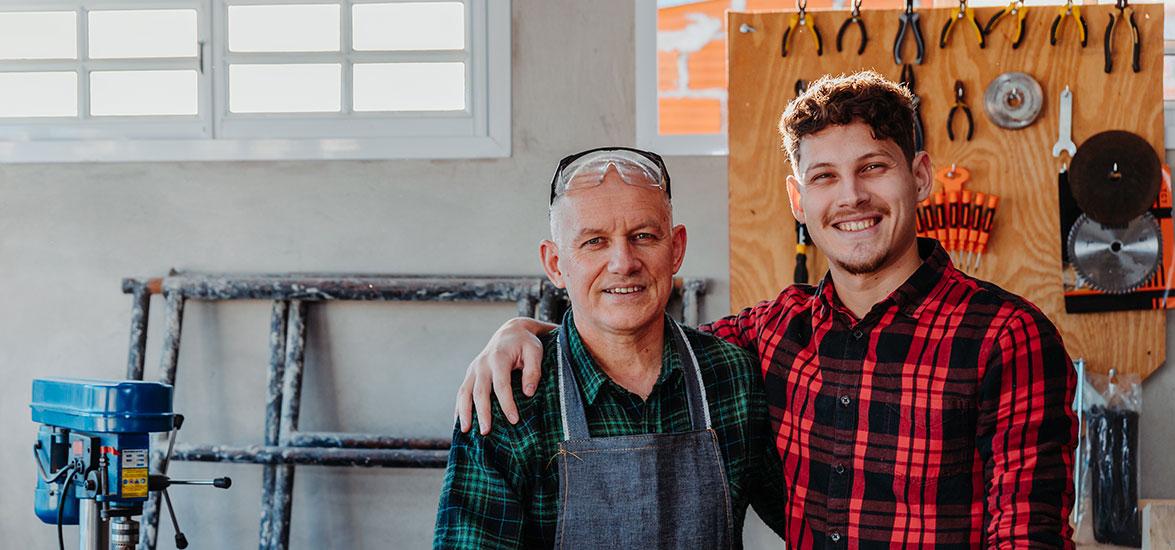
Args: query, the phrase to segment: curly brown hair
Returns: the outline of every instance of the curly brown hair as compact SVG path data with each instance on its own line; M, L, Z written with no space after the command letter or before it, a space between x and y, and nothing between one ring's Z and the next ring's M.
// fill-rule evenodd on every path
M799 165L799 142L805 136L813 134L833 125L846 125L858 120L870 125L874 139L890 139L900 147L908 162L912 162L916 152L914 146L914 107L916 99L905 87L888 79L873 71L862 71L850 75L824 76L814 82L800 95L789 103L779 122L779 128L785 149L794 168Z

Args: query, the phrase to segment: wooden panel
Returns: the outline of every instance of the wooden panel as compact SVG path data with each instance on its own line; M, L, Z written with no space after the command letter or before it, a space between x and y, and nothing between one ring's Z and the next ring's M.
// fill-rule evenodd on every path
M926 49L924 64L914 67L926 133L926 147L938 168L956 162L972 171L970 189L998 193L1002 198L991 243L976 275L1032 300L1060 327L1071 357L1085 357L1091 370L1150 373L1165 360L1165 311L1143 311L1065 315L1061 289L1057 173L1062 161L1050 155L1057 138L1058 94L1066 84L1074 91L1074 142L1106 129L1125 129L1147 138L1158 152L1163 152L1162 71L1163 5L1134 5L1143 43L1140 74L1130 71L1128 28L1118 28L1114 73L1103 72L1103 36L1112 6L1082 6L1090 28L1087 48L1080 48L1071 20L1057 47L1049 47L1048 34L1055 7L1029 7L1025 43L1013 51L1009 39L1012 20L1001 21L982 50L967 27L956 28L947 49L937 48L938 35L950 9L919 10ZM785 187L789 167L777 130L778 118L793 95L796 79L812 80L824 74L873 69L897 81L901 70L891 57L899 11L862 11L871 40L863 56L855 54L855 29L845 39L854 45L838 55L833 39L846 12L817 12L814 17L825 39L824 56L816 57L810 38L803 33L794 40L792 56L780 57L780 43L788 13L729 13L729 146L731 305L735 311L775 295L792 281L795 235ZM1046 94L1043 114L1031 127L1016 131L998 128L987 119L982 100L985 88L997 75L1009 71L1026 71L1040 82ZM955 79L965 82L966 100L976 117L974 140L949 142L945 127ZM824 273L826 264L817 251L813 279ZM985 23L998 8L976 9L978 19ZM913 58L913 40L907 37L906 56ZM738 32L744 22L756 31Z

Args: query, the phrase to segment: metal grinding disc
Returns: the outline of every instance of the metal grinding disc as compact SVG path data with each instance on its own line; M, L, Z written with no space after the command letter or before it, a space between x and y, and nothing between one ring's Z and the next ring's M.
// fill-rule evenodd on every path
M1122 226L1146 212L1156 200L1161 184L1161 167L1159 158L1149 143L1138 135L1124 131L1106 131L1093 136L1083 142L1072 159L1069 178L1073 197L1082 211L1095 221L1114 226Z
M985 110L990 120L999 127L1010 129L1020 129L1031 125L1040 115L1043 104L1043 92L1040 84L1027 73L1019 72L1009 72L998 75L987 87L984 98Z
M1159 267L1161 257L1160 228L1155 218L1148 212L1122 227L1105 226L1083 215L1077 219L1070 231L1068 239L1069 259L1081 279L1097 290L1113 294L1127 293L1146 283Z

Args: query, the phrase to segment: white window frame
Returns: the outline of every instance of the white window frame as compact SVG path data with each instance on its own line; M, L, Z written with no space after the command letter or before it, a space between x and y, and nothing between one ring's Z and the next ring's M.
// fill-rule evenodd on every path
M130 120L110 120L111 127L140 131L126 138L80 132L81 139L35 140L30 133L39 125L54 124L60 129L61 119L20 119L16 125L0 119L0 128L11 127L21 139L5 140L0 129L0 163L167 161L436 159L510 157L511 149L511 0L466 0L466 52L425 52L426 59L465 61L466 65L467 98L464 112L360 113L346 116L336 113L257 115L228 113L227 90L228 59L248 58L226 52L226 0L160 0L166 2L203 5L199 14L204 70L200 78L213 78L211 86L201 81L200 117L205 117L204 132L194 139L177 132L177 117L166 117L168 121L151 121L141 117L104 117ZM19 4L0 0L0 8L8 10L18 5L28 11L49 11L51 6L79 6L83 0L24 1ZM396 60L398 53L350 52L350 33L343 31L343 54L354 60ZM332 3L328 0L232 0L232 4ZM409 0L341 0L341 14L345 21L351 17L351 5L358 3L383 3ZM101 0L101 9L143 7L137 0ZM321 54L282 54L284 59L308 62ZM344 83L344 108L350 105L350 88ZM85 50L84 33L79 39L79 53ZM337 59L339 52L324 55Z
M657 0L635 0L635 63L636 139L637 147L653 151L664 156L679 155L726 155L728 151L725 123L722 133L687 135L660 135L659 129L657 46Z

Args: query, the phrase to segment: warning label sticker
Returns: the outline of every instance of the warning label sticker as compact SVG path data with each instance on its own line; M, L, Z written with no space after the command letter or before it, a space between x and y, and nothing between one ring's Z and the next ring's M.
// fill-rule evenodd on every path
M122 472L121 487L121 496L124 498L143 498L148 496L148 468L124 468Z
M123 469L134 468L148 468L148 451L145 449L128 449L123 451L121 457Z

